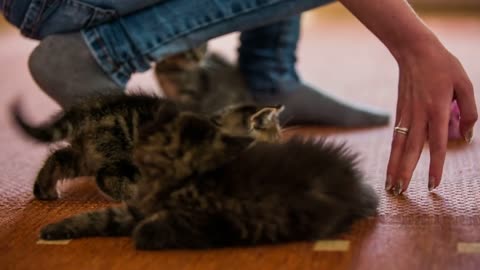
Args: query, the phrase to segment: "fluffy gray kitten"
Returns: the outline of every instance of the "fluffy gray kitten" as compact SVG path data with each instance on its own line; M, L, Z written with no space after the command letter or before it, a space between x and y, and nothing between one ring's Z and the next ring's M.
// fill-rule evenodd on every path
M202 174L195 174L167 188L158 182L140 182L138 195L122 205L74 216L44 227L41 231L41 238L49 240L99 236L132 236L136 247L140 249L169 249L173 248L196 249L283 243L293 241L309 241L332 236L347 229L355 221L375 214L378 201L372 189L364 183L360 172L356 169L354 156L343 147L321 141L317 142L294 139L284 143L259 142L218 168Z

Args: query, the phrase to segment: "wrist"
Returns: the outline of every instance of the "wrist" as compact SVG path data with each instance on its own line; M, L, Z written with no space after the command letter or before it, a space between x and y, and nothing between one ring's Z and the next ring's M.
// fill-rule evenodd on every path
M416 36L416 37L411 39L407 38L403 39L399 42L397 42L393 45L388 47L389 50L399 65L400 64L417 59L426 56L437 54L441 51L445 50L444 46L440 42L433 33L427 33L425 34Z

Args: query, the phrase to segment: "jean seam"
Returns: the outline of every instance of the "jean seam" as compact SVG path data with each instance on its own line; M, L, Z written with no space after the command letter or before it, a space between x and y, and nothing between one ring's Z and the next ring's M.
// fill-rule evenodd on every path
M94 58L104 71L108 73L113 80L120 86L124 86L124 80L120 77L128 78L127 72L122 71L123 67L116 64L108 51L101 36L96 29L89 29L90 31L86 32L82 30L82 35ZM108 67L104 64L106 61L112 68Z
M189 35L207 27L211 27L216 25L238 17L244 16L257 10L272 6L281 5L283 1L277 1L275 2L266 3L253 7L249 7L245 8L239 12L227 14L224 13L223 16L215 18L210 21L196 24L192 27L183 31L176 32L177 34L169 36L164 35L162 40L161 36L157 36L154 43L155 45L150 48L148 46L138 54L129 55L120 61L122 63L117 63L110 68L106 65L102 65L102 67L110 76L114 77L117 82L122 80L122 78L127 78L134 72L136 72L135 64L133 68L128 67L129 63L137 63L141 60L143 62L157 60L156 58L152 58L152 55L162 47L172 41ZM110 51L99 52L100 48L96 46L92 46L92 51L104 57L99 57L98 60L103 60L109 58L110 62L114 62L110 59L115 59ZM104 39L101 32L97 29L92 29L91 27L90 31L95 30L98 37L103 43L107 44ZM131 42L132 40L128 32L123 32L124 38ZM116 23L122 28L124 28L121 17ZM132 50L136 50L136 46L132 46ZM112 31L107 27L106 31ZM94 42L92 39L88 42Z
M119 65L114 63L113 58L104 45L100 45L99 43L105 44L102 37L98 32L97 29L89 29L89 32L94 32L95 37L91 39L90 34L85 32L87 39L87 43L95 43L101 47L97 48L103 51L99 54L96 47L88 45L98 61L98 62L107 73L114 79L116 83L125 84L120 76L126 78L130 76L125 70L126 63L135 61L136 57L134 56L130 56L124 60L122 60L123 63ZM142 53L142 57L149 55L171 41L177 39L204 28L236 17L241 16L256 10L270 6L280 4L278 2L257 6L253 8L247 8L242 11L230 16L225 16L203 24L199 24L187 30L165 39L152 48ZM112 67L118 67L116 68L106 68L106 66L102 64L102 60L106 60L110 63ZM125 33L126 39L131 40L127 33Z
M253 8L246 8L246 9L231 16L225 16L219 19L213 20L210 22L198 25L178 34L165 39L161 42L152 48L144 52L145 55L150 54L157 50L160 47L171 41L199 30L226 20L232 19L234 18L256 10L265 7L279 4L279 2L274 2L276 3L271 3L264 5L260 5ZM132 58L128 58L127 61L133 60L132 59Z
M115 15L115 11L111 9L103 8L98 7L93 5L76 0L62 0L63 2L68 4L77 9L80 9L93 12L92 13L92 15L86 25L86 28L90 27L94 24L98 17L103 16L110 17L108 16L113 16Z
M95 22L96 18L101 16L112 17L115 15L115 11L110 9L100 8L90 4L75 0L32 0L30 3L20 27L22 34L29 37L37 36L39 28L42 26L42 20L44 16L48 16L46 14L50 7L54 8L58 5L65 4L79 10L90 12L93 14L90 19L87 23L86 27L92 26ZM9 8L10 4L6 6Z
M31 2L21 26L21 32L26 36L31 36L35 31L39 25L38 22L40 20L42 12L45 8L45 7L47 0L34 0Z

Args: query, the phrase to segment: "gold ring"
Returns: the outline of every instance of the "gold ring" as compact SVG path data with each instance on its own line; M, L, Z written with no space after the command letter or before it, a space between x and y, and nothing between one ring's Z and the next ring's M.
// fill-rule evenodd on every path
M406 135L408 134L409 130L408 128L400 127L399 128L398 126L394 128L394 131L401 134Z

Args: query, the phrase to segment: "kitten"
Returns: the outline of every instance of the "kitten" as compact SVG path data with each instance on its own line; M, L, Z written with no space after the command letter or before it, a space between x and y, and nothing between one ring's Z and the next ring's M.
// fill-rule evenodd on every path
M214 53L207 52L207 44L175 55L156 63L154 71L155 77L166 97L188 104L201 112L210 113L231 105L236 104L253 103L253 99L249 93L245 82L235 66L229 63L220 56ZM212 77L219 72L223 75L220 77L216 75L214 80Z
M250 139L258 137L259 141L275 137L280 131L277 119L281 107L258 107L250 105L239 105L228 108L208 118L199 114L191 113L180 104L156 97L144 95L115 95L92 98L59 114L51 121L38 126L32 126L23 118L18 101L12 105L12 114L16 123L27 135L41 142L53 142L64 140L71 144L67 147L55 150L48 158L38 174L34 186L34 194L36 198L44 200L58 199L56 185L58 180L84 176L94 176L101 191L116 200L123 200L132 196L136 189L136 183L140 177L163 177L172 181L185 177L194 172L199 172L217 166L252 143ZM232 120L243 119L234 123Z
M201 91L199 88L205 78L202 76L204 75L200 70L200 64L204 62L207 51L207 44L168 57L156 63L154 69L154 74L158 84L160 85L166 97L170 99L177 98L180 102L194 103L195 101L194 97L200 96Z
M378 201L372 189L364 183L361 174L356 168L355 156L349 153L346 148L321 141L302 141L293 139L282 144L261 142L255 144L224 165L206 173L193 175L168 188L164 188L154 182L139 181L139 192L136 196L122 205L87 213L80 214L46 226L41 231L41 238L49 240L77 238L92 236L132 236L136 247L140 249L160 249L177 248L194 249L281 243L292 241L309 241L334 235L347 229L355 220L375 214Z

